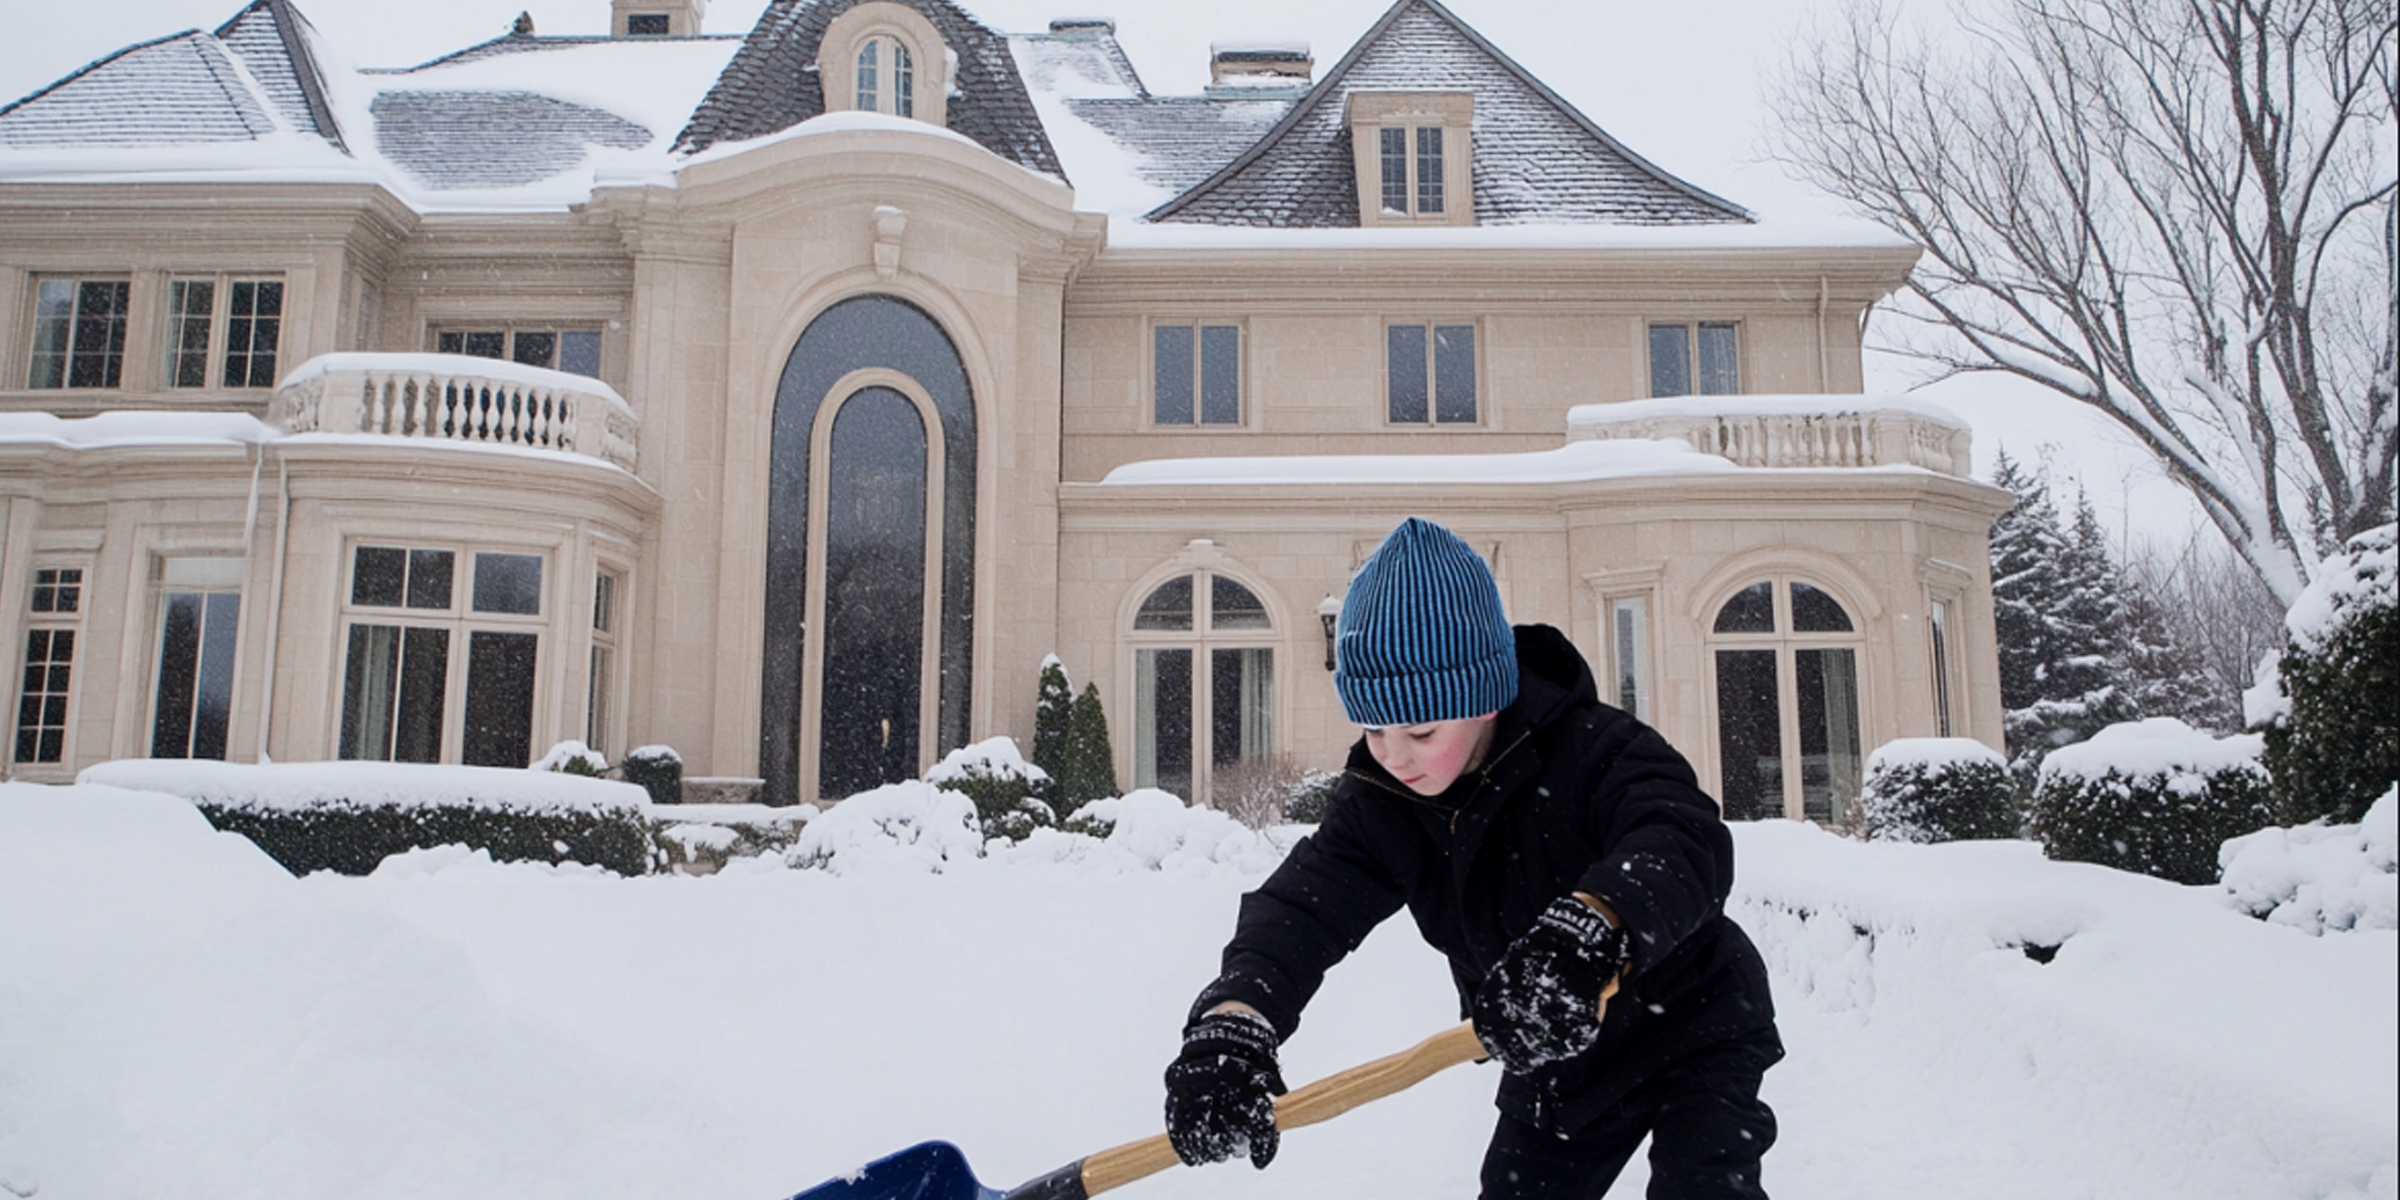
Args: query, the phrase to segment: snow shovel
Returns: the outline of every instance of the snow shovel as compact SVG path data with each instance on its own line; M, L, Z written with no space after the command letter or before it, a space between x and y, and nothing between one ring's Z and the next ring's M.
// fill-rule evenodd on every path
M790 1200L1085 1200L1177 1165L1179 1160L1167 1136L1162 1134L1098 1152L1004 1193L977 1181L957 1146L944 1142L925 1142L871 1163L852 1174L797 1194ZM1486 1057L1471 1022L1462 1022L1408 1049L1337 1073L1283 1095L1276 1101L1276 1125L1284 1132L1328 1120L1360 1106L1404 1090L1452 1066ZM1602 1006L1618 990L1613 978L1602 991Z

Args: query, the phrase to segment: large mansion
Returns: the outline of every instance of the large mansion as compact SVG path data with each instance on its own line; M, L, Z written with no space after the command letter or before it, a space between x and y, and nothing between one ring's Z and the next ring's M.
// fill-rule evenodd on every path
M1003 733L1029 740L1046 655L1105 701L1121 780L1201 799L1254 763L1333 767L1353 737L1330 686L1327 631L1353 567L1405 515L1438 519L1487 555L1513 619L1565 629L1595 666L1602 695L1664 731L1735 815L1847 819L1866 752L1897 736L2001 737L1986 533L2009 497L1969 478L1968 430L1935 406L1861 394L1865 314L1904 281L1918 251L1886 237L1793 234L1646 162L1434 0L1399 0L1328 66L1300 45L1216 45L1203 95L1152 95L1102 19L1003 34L949 0L774 0L746 37L702 33L703 0L616 0L609 37L513 32L418 66L348 69L291 0L254 0L219 28L145 40L0 110L0 672L13 689L0 774L55 781L106 758L373 759L521 766L569 737L607 753L663 742L711 797L824 802L921 771L951 748Z

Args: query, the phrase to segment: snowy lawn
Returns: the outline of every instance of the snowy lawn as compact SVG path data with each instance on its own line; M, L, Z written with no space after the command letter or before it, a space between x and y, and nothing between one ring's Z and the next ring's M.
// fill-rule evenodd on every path
M1006 1187L1089 1152L1157 1131L1160 1070L1258 864L1127 872L1121 859L950 861L940 874L737 866L717 876L625 879L572 867L497 865L459 851L417 852L366 878L293 878L178 800L108 788L2 786L0 807L0 1197L611 1198L776 1200L883 1153L935 1136L960 1142L984 1182ZM2045 860L2028 843L1858 844L1790 823L1741 826L1736 912L1769 957L1791 1057L1766 1080L1784 1129L1766 1176L1779 1200L2384 1198L2400 1195L2400 960L2391 931L2310 934L2233 913L2217 892ZM1177 1170L1124 1189L1135 1197L1470 1198L1496 1076L1476 1066L1289 1139L1274 1169ZM1334 975L1284 1057L1294 1084L1406 1045L1456 1020L1444 969L1400 919ZM1613 1194L1640 1195L1638 1167Z

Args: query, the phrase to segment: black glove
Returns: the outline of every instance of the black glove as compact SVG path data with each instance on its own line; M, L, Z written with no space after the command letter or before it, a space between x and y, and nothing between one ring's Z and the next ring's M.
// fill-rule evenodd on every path
M1509 946L1481 984L1472 1010L1475 1028L1486 1049L1512 1074L1522 1074L1587 1050L1599 1036L1601 992L1628 961L1628 937L1591 905L1573 895L1554 900L1530 929Z
M1258 1014L1236 1010L1216 1010L1198 1018L1185 1028L1182 1052L1166 1071L1166 1123L1171 1143L1180 1159L1189 1166L1222 1161L1245 1152L1257 1168L1265 1168L1278 1150L1279 1136L1275 1121L1274 1097L1286 1091L1276 1063L1276 1034L1271 1024Z

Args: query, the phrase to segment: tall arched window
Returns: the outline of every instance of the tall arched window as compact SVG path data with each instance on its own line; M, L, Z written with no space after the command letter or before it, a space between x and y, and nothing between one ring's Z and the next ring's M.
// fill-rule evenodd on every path
M1863 641L1847 609L1829 592L1799 579L1771 578L1752 583L1733 594L1717 611L1709 638L1714 657L1722 799L1729 819L1787 816L1834 824L1847 821L1858 793L1861 772L1858 661Z
M914 58L905 44L890 36L878 35L863 40L856 52L854 97L857 109L904 117L914 117Z
M1237 765L1274 754L1274 630L1267 609L1256 593L1232 577L1205 569L1169 578L1152 589L1137 610L1130 639L1134 644L1134 785L1160 788L1190 800L1213 795L1217 787L1237 784Z

